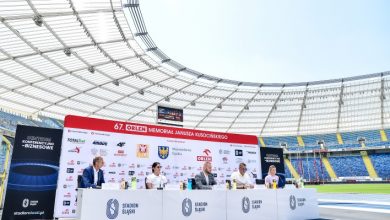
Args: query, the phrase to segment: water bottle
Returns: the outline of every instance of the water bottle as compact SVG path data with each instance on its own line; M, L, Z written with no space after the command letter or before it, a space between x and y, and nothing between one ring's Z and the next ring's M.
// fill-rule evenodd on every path
M181 181L179 181L179 184L180 190L183 190L184 186L183 187L183 182Z
M190 177L188 180L187 188L188 190L192 190L192 180Z
M131 189L133 190L137 189L137 181L136 177L132 177L131 182Z
M233 179L233 184L232 189L235 190L237 189L237 184L235 179Z
M277 188L276 180L274 179L272 184L272 188L274 189L278 189Z

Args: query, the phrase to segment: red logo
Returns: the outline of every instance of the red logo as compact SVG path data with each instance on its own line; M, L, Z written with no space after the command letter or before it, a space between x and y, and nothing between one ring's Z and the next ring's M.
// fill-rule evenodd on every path
M207 161L212 162L211 151L208 149L206 149L202 152L205 154L201 156L197 156L197 161Z

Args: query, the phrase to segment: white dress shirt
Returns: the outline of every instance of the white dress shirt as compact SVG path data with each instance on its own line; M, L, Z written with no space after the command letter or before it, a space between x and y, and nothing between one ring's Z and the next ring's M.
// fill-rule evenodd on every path
M94 172L94 183L92 184L97 185L98 179L98 174L99 170L96 170L94 166L93 168Z
M242 174L238 171L232 173L231 178L232 180L236 180L236 182L238 186L249 185L253 184L250 176L246 173L243 174L245 175L240 175Z

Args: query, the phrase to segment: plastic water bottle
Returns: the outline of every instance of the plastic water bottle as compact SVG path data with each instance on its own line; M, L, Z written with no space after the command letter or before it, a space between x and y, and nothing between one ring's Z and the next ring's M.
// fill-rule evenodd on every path
M131 182L131 189L133 190L137 189L137 181L136 177L132 177Z
M179 184L180 190L183 190L184 188L184 186L182 185L184 185L182 181L180 181Z
M237 189L237 184L235 179L233 179L233 184L232 189L235 190Z
M274 189L278 189L277 188L276 180L274 179L272 184L272 188Z
M192 190L192 180L190 177L188 180L187 188L188 190Z

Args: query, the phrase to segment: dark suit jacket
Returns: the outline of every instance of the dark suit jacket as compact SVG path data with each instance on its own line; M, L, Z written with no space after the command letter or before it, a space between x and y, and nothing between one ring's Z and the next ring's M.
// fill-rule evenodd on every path
M212 173L208 175L209 183L208 185L206 181L206 175L205 177L204 172L200 172L199 174L195 176L195 180L197 189L212 189L212 185L216 185L217 184Z
M97 188L97 186L101 186L103 182L104 184L105 182L103 172L101 169L98 172L98 178L96 186L94 183L94 170L93 166L88 166L90 167L85 168L83 172L82 179L83 180L81 186L83 188L87 188L91 187L93 188Z

